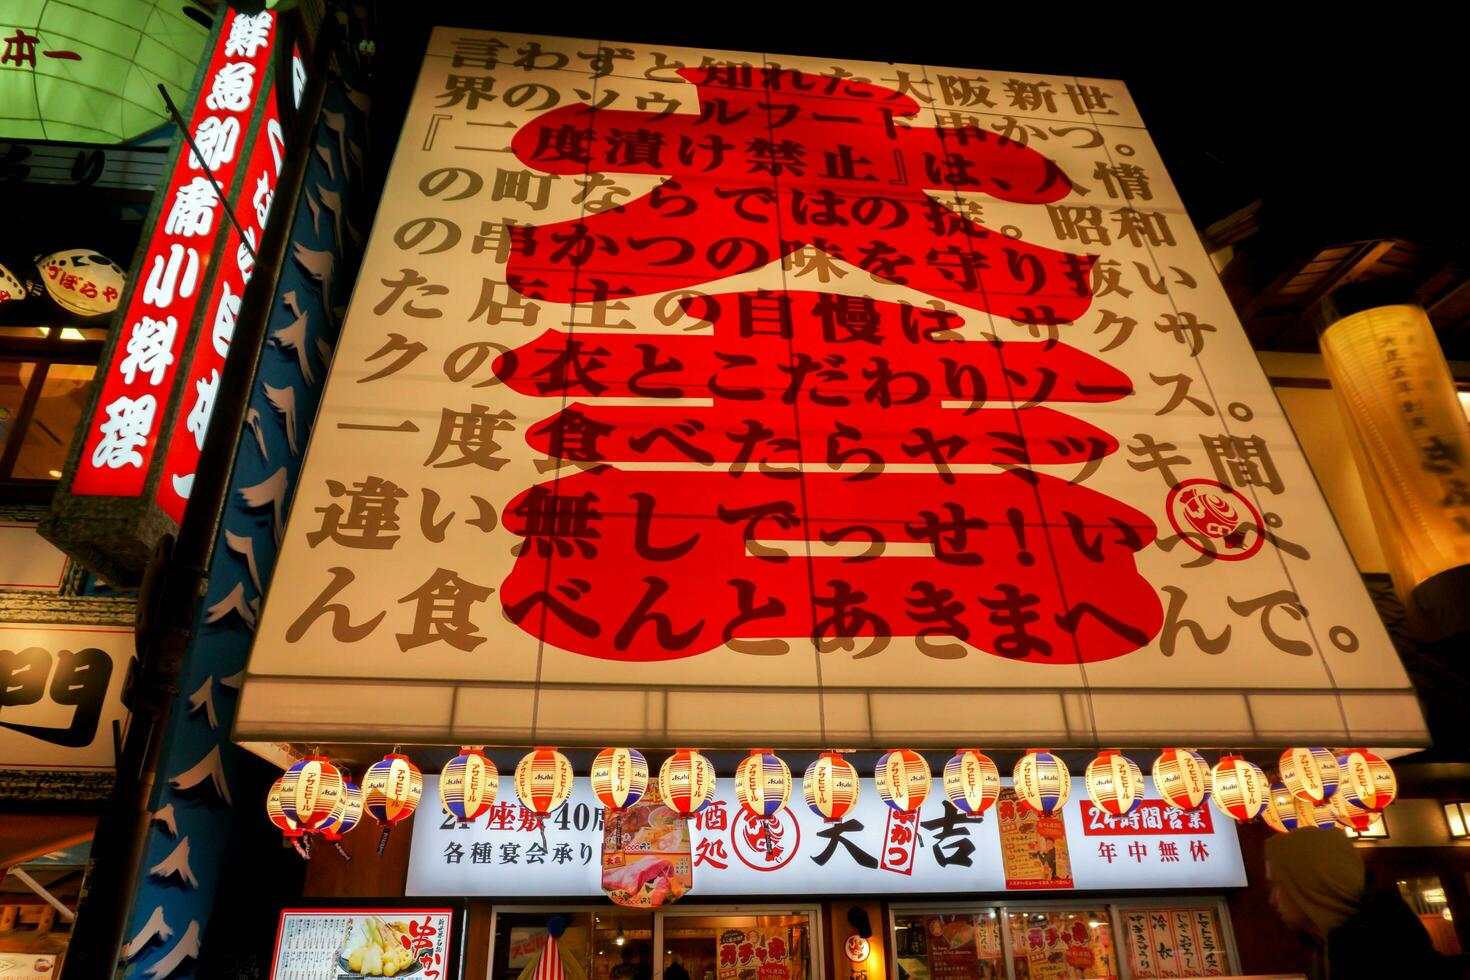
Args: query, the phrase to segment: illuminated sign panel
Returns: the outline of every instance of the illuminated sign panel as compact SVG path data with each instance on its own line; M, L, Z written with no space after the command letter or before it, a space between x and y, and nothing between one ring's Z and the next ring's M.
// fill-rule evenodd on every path
M1292 434L1123 85L1101 80L689 50L437 29L424 64L336 358L244 690L237 736L592 742L674 745L1086 744L1173 740L1275 745L1295 739L1417 746L1426 737L1414 695ZM329 677L335 696L318 698L311 681Z

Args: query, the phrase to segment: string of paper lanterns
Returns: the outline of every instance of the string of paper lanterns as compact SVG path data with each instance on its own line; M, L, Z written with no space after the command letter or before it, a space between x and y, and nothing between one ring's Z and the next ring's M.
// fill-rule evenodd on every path
M1377 824L1398 793L1396 777L1386 760L1369 750L1295 746L1282 753L1274 783L1260 767L1236 754L1225 754L1212 769L1194 749L1165 748L1151 766L1154 790L1168 807L1195 811L1208 800L1229 819L1243 823L1259 819L1281 833L1304 827L1343 827L1362 832ZM350 861L340 842L368 813L382 826L377 851L381 855L392 827L413 815L423 791L423 775L408 757L395 751L369 768L360 787L325 756L311 754L290 767L273 784L266 798L267 818L304 857L309 858L311 835L320 835ZM462 822L472 822L496 806L500 772L479 747L463 747L441 770L439 792L442 809ZM519 760L513 779L518 803L543 821L569 800L574 782L571 761L554 747L536 747ZM792 789L791 769L771 749L754 749L735 769L735 799L744 813L768 822L788 805ZM646 798L651 774L644 754L628 746L600 750L589 769L593 794L610 813L619 814ZM1113 818L1126 818L1144 799L1144 780L1139 765L1119 750L1101 750L1085 769L1083 781L1090 802ZM658 772L659 801L683 817L690 818L714 802L717 780L714 765L697 749L677 749ZM822 752L803 774L803 798L812 812L828 822L841 822L856 806L862 779L842 752ZM995 761L976 748L959 749L943 766L944 799L963 815L978 816L994 805L1002 788ZM1023 806L1045 817L1059 812L1070 798L1071 774L1061 757L1049 749L1032 749L1022 754L1012 773L1015 796ZM873 770L877 794L889 808L902 813L916 813L928 798L934 779L925 756L907 748L883 752Z

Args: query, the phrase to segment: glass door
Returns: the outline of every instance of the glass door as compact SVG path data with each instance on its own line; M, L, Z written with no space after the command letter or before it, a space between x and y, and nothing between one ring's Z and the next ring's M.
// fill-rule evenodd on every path
M654 934L655 968L654 980L822 980L824 974L819 919L816 907L782 908L749 907L705 908L659 910L656 914Z

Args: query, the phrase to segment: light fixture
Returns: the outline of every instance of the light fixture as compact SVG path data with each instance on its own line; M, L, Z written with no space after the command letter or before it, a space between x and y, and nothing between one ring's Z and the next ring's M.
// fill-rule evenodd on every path
M1451 839L1459 840L1470 839L1470 801L1454 801L1444 803L1443 807L1448 825Z
M621 947L625 945L626 939L624 932L620 925L618 931L613 941L615 945Z

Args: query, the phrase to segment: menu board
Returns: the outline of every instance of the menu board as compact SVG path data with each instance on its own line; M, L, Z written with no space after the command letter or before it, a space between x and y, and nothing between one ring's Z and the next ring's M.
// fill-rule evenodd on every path
M1141 980L1162 980L1166 978L1224 977L1228 972L1220 925L1214 908L1190 909L1149 909L1127 910L1123 915L1125 946L1132 976Z
M718 980L790 980L792 974L792 951L787 929L764 930L735 928L721 932L718 938Z
M656 786L651 784L640 802L607 817L604 822L602 853L602 889L614 903L627 907L654 908L681 897L693 887L693 871L688 820L662 804Z
M364 977L410 977L416 980L444 980L449 977L453 909L382 908L378 909L286 909L281 915L270 980L353 980Z
M1050 815L1042 815L1019 803L1013 788L1004 788L1000 791L997 808L1002 860L1008 890L1068 889L1074 887L1063 811Z

